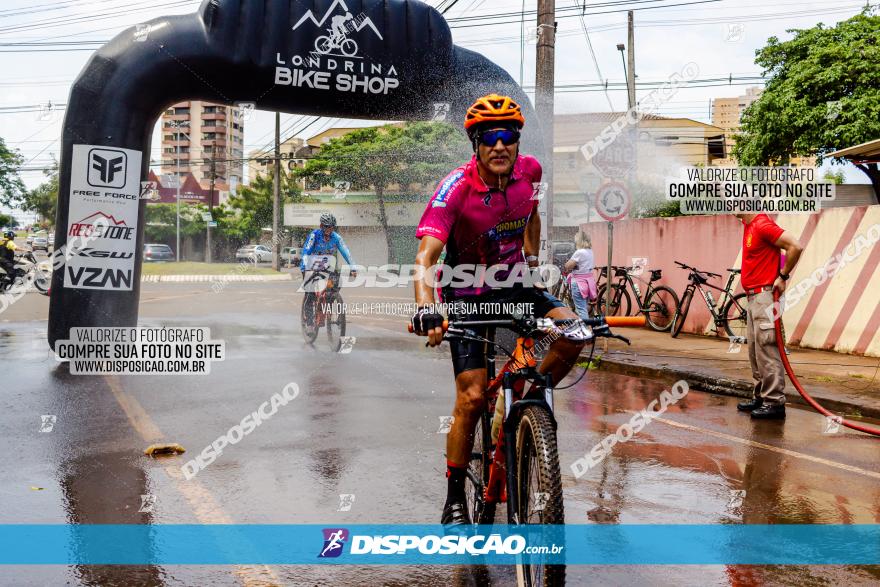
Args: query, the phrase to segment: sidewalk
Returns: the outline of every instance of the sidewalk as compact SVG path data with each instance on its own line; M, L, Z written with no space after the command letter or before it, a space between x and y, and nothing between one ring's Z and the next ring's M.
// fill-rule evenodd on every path
M633 345L628 347L620 341L609 341L609 351L603 354L600 368L622 374L660 378L673 382L685 378L693 388L714 393L744 397L752 397L752 379L747 347L744 343L738 352L728 352L730 345L726 339L684 334L673 340L668 333L659 333L645 329L619 329L620 333L631 339ZM795 372L806 391L823 406L832 411L845 416L860 415L880 419L880 358L850 355L808 349L792 348L789 359ZM806 404L791 383L787 382L786 395L789 402ZM597 355L603 344L601 340L597 345Z

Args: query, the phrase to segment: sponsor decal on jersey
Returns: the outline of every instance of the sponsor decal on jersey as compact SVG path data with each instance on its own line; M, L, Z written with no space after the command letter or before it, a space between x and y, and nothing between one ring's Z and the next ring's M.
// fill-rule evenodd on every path
M445 180L439 189L432 203L432 207L444 207L447 205L446 198L463 180L464 176L464 171L458 171Z
M493 240L498 240L515 236L523 233L529 217L524 217L519 219L501 222L488 231L488 237Z

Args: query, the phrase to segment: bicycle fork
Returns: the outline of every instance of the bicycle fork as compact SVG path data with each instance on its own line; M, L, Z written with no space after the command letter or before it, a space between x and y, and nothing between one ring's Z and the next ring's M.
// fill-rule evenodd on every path
M550 408L552 414L552 378L550 374L541 375L532 367L516 372L507 372L503 374L504 403L503 438L496 449L495 465L498 465L497 451L503 451L506 471L506 477L508 524L521 524L517 510L519 503L519 487L517 483L517 450L516 437L519 420L519 415L525 404L538 402L539 400L515 401L513 396L516 380L522 380L524 385L525 380L540 381L544 387L544 396L543 400Z

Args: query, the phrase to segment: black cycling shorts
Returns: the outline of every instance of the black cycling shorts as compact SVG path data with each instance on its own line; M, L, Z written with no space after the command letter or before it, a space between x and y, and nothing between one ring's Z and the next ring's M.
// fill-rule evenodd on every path
M523 313L530 309L532 316L543 317L555 308L566 306L546 291L538 288L517 286L517 287L494 290L483 295L459 298L449 301L452 307L459 306L461 311L449 311L449 322L456 320L477 320L510 319L510 307L521 308ZM450 344L454 373L456 377L463 371L486 368L486 343L465 340L451 339ZM470 328L480 337L486 337L487 327ZM496 312L499 306L502 311Z

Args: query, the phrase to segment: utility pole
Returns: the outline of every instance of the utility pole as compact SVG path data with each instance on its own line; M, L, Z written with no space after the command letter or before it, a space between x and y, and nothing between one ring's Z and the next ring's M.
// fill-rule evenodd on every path
M556 30L555 13L555 0L538 0L537 5L536 87L535 92L535 108L537 117L543 132L543 141L546 149L545 158L542 162L543 170L542 181L547 184L544 197L539 207L543 206L546 215L542 224L542 238L548 246L553 237L553 167L554 123L555 34Z
M213 199L215 186L216 170L216 142L212 146L210 165L210 173L211 173L209 197L209 214L211 218L207 224L206 253L206 263L212 263L212 240L211 223L213 220Z
M634 13L631 9L628 13L628 28L627 57L628 65L627 69L628 103L628 108L633 108L636 104L635 77L634 35Z
M280 271L280 211L281 207L280 184L280 175L281 171L280 158L280 113L276 111L275 120L275 138L274 161L274 178L273 187L274 191L273 206L272 254L272 264L273 270Z

